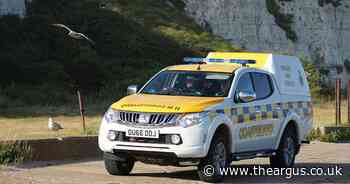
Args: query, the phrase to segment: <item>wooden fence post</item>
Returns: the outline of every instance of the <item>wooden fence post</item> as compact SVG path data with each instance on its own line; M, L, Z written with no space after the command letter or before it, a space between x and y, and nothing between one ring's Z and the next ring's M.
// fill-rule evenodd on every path
M85 116L84 112L85 114L84 104L79 90L77 90L77 93L79 102L80 114L82 119L82 123L84 134L86 133L85 117Z
M350 124L350 80L348 80L347 91L347 102L348 102L347 106L348 116L347 114L348 118L348 124Z
M336 126L340 125L341 123L341 95L340 91L341 85L341 81L340 79L336 79L335 93L336 97Z

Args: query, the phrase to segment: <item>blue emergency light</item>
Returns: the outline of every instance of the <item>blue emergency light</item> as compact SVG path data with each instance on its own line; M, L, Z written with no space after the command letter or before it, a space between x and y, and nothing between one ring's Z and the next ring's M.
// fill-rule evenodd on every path
M206 58L201 58L197 57L193 58L190 57L186 57L183 59L184 63L189 64L202 64L206 62L205 59Z
M251 60L235 59L224 59L206 58L195 58L187 57L183 59L186 64L198 64L215 63L228 63L243 64L241 65L246 66L248 64L256 64L256 62L255 60Z
M231 58L230 63L235 63L244 65L249 64L256 64L256 61L254 60L244 60L236 59L232 59Z

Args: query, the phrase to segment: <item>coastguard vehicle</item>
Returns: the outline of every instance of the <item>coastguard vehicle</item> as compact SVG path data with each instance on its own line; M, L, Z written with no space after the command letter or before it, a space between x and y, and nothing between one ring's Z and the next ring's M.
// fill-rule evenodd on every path
M200 179L209 182L217 182L223 179L219 168L228 167L232 161L262 157L270 157L271 167L292 167L299 152L301 144L306 142L306 137L312 127L312 109L310 93L307 78L298 57L279 55L268 53L212 52L205 58L184 58L186 64L166 67L154 76L144 85L140 88L134 85L128 87L128 95L110 106L109 110L105 114L99 132L99 147L104 153L105 167L109 174L116 175L126 175L130 173L136 161L153 164L181 166L197 166Z

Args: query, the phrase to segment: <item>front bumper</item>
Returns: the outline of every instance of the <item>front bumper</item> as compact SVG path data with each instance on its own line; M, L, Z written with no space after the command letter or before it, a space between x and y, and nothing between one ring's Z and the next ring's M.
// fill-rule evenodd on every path
M112 153L134 151L132 152L155 153L161 153L173 155L175 156L171 158L202 158L206 156L208 149L207 130L208 130L205 123L186 128L178 127L163 127L158 129L161 135L172 134L176 134L180 135L182 140L182 144L178 145L171 144L143 143L138 142L116 141L111 141L107 139L108 130L112 130L120 132L126 132L129 126L114 123L110 123L102 122L100 129L99 138L99 146L102 151ZM145 154L143 155L150 156L149 154Z
M200 161L200 158L179 158L175 153L147 151L142 151L122 150L114 150L114 152L112 153L105 152L104 155L104 159L114 160L122 162L128 160L126 159L131 159L144 162L144 163L153 164L163 165L182 166L191 166L198 165Z

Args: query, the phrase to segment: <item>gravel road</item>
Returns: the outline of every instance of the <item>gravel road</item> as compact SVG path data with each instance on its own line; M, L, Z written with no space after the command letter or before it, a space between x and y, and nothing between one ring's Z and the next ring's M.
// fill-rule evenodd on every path
M196 174L195 167L184 167L180 168L167 166L163 167L152 165L148 165L138 162L135 166L131 176L110 176L105 172L103 162L97 159L95 160L89 160L62 162L40 162L28 163L23 165L6 167L0 167L0 184L86 184L124 184L140 183L161 184L165 183L169 184L176 183L201 183ZM321 167L325 170L330 167L333 168L336 166L341 169L342 176L295 176L289 179L285 176L229 176L225 178L225 183L317 183L350 183L350 143L343 143L335 144L314 142L303 146L300 154L298 155L296 168L304 168ZM255 159L245 161L233 162L232 168L252 168L256 165L267 168L268 159Z

